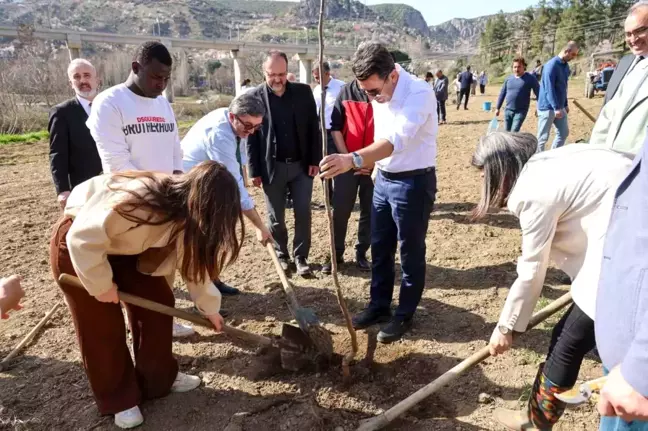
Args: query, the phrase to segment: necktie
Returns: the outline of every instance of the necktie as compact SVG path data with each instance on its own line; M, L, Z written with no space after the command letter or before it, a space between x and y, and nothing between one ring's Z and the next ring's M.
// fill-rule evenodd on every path
M238 163L241 175L243 177L242 160L240 146L240 141L241 141L240 137L236 136L236 159Z

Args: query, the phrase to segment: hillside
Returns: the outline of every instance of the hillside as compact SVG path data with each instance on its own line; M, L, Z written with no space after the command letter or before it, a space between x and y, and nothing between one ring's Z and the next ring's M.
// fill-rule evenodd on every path
M489 15L470 19L456 18L440 24L429 27L429 35L432 47L438 50L443 51L461 50L476 49L479 45L480 36L485 31L487 21L496 15ZM507 21L514 23L521 19L522 13L515 13L505 14Z

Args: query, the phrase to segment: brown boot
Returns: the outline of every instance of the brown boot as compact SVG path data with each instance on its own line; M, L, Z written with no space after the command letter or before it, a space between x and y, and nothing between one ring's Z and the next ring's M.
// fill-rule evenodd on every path
M496 409L494 412L494 419L511 431L548 431L552 429L554 424L558 422L565 409L565 403L556 398L555 394L564 392L570 389L556 385L547 378L542 372L544 364L540 364L528 403L526 411L516 411L504 409Z

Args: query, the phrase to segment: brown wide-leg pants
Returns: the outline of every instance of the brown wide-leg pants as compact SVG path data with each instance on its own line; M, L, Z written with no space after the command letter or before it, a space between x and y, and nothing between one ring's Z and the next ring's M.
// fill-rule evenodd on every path
M178 371L177 362L172 354L172 318L167 316L132 305L125 304L131 326L135 363L135 367L128 349L124 318L119 304L99 302L84 289L68 286L61 286L73 319L85 370L99 410L101 414L114 414L140 404L143 400L168 395ZM153 277L139 273L136 268L137 256L109 256L114 281L120 290L172 307L175 301L172 291L164 277ZM56 279L63 273L76 275L69 254L66 242L66 235L72 223L72 219L64 219L55 226L50 246L50 260L53 273Z

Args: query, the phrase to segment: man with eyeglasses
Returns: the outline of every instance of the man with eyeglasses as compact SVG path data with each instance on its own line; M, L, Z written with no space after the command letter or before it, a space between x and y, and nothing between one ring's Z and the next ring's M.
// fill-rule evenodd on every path
M271 233L265 225L255 208L254 202L247 191L243 181L241 141L260 129L265 112L265 108L261 100L247 92L239 96L232 101L228 108L221 108L211 112L195 123L181 142L183 153L183 168L186 173L195 166L204 161L211 160L222 163L234 177L238 183L241 199L242 212L255 228L257 239L263 244L272 239ZM239 290L228 285L219 280L213 282L222 294L229 295L239 294Z
M285 53L271 50L263 64L266 83L254 89L250 94L259 98L266 108L261 128L249 137L247 144L250 173L253 183L257 187L263 187L271 232L282 268L287 272L290 268L290 256L288 248L288 234L285 221L286 191L289 190L293 203L295 233L293 241L293 253L297 273L302 276L310 276L312 272L307 260L311 244L311 203L314 177L318 174L322 152L317 109L310 85L287 81L288 67L288 59Z
M372 204L371 235L372 272L370 302L364 311L352 318L355 329L363 329L381 322L390 321L378 334L378 342L388 343L398 340L409 330L425 286L426 260L426 232L436 193L436 143L438 128L437 105L434 89L423 80L416 78L394 63L393 58L385 46L375 42L365 42L360 45L352 60L352 69L360 87L372 102L374 119L374 143L349 154L336 154L325 157L321 162L322 178L329 179L354 169L359 170L376 165L377 171ZM402 277L399 304L393 316L390 311L395 281L395 253L399 242Z
M648 113L648 60L644 60L648 52L648 0L634 4L629 12L624 24L625 37L632 54L623 58L610 81L611 86L614 80L615 86L606 90L606 102L601 111L592 131L589 143L604 145L617 151L636 155L641 148L647 135Z

